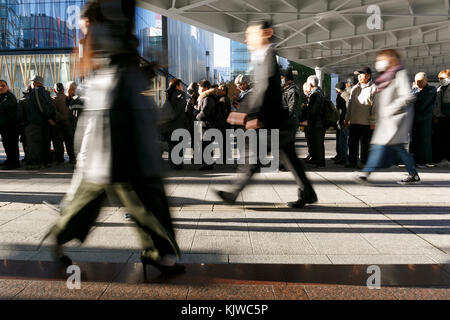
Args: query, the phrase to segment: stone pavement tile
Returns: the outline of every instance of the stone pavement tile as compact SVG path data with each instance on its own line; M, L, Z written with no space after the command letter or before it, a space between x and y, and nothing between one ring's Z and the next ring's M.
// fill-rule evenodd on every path
M9 250L0 250L0 260L28 260L37 253L35 252L37 251L29 251Z
M98 300L102 294L106 289L108 285L107 283L95 282L81 282L81 289L68 289L66 281L33 281L23 290L13 298L17 300L62 300Z
M403 300L450 300L450 287L444 288L440 288L392 288L393 293L398 299Z
M189 288L187 285L159 284L122 284L112 283L106 290L101 297L101 300L185 300L188 294Z
M28 280L24 280L0 279L0 300L9 300L13 299L16 295L26 288L26 287L32 282Z
M191 249L190 253L206 252L210 252L212 254L253 254L253 252L249 236L248 235L240 237L232 236L195 236Z
M313 247L320 254L378 254L379 252L368 242L364 238L357 234L348 234L341 230L342 233L326 233L326 226L317 233L306 232L305 235ZM313 231L314 229L310 227L309 231Z
M312 254L310 255L298 255L294 254L278 255L271 254L263 255L243 255L229 254L229 264L241 263L262 264L274 264L278 263L283 264L331 264L330 259L325 255Z
M378 229L367 229L363 232L361 232L362 237L372 244L377 250L379 254L395 254L399 255L408 254L426 254L441 253L441 251L416 235L412 234L405 229L404 230L395 230L395 229L382 232Z
M421 237L430 243L434 246L444 251L448 254L450 254L450 234L423 234L418 231L415 232L421 236ZM449 230L446 232L450 231L450 229L446 229Z
M259 255L267 255L271 254L280 255L287 255L316 254L317 252L307 239L304 234L301 233L301 229L297 227L297 231L290 232L286 232L282 230L277 232L249 232L254 254Z
M183 204L181 209L181 213L186 211L190 212L195 211L207 211L211 212L213 209L213 205L211 204L206 204L202 205L196 204L198 205Z
M305 285L304 287L309 299L314 300L398 300L397 296L395 295L395 291L388 287L381 287L381 289L370 289L364 286L322 285Z
M392 264L435 264L436 262L432 259L426 256L422 255L382 255L378 254L370 255L336 255L331 254L327 255L333 264Z
M305 290L304 286L291 285L293 286L279 285L273 285L273 290L275 295L275 299L278 300L309 300L309 298Z
M137 233L133 236L111 235L105 235L100 233L90 235L83 244L83 248L89 248L93 250L101 251L107 249L118 249L116 248L125 249L133 249L140 248L140 243Z
M235 285L214 284L206 286L190 286L187 298L189 300L272 300L276 298L271 285Z
M231 236L244 237L248 237L248 230L247 219L244 213L221 212L219 216L209 212L202 212L200 217L198 221L196 236L222 236L227 237Z
M195 264L228 264L229 262L229 256L227 255L209 254L208 253L204 254L191 254L187 253L181 255L180 263Z
M180 234L177 230L175 230L177 243L181 251L188 252L191 250L195 237L195 231L190 231L188 232L184 231Z

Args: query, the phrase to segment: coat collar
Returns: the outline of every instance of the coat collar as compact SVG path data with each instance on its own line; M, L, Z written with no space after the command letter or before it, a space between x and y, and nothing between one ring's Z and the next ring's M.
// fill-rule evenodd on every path
M204 92L200 95L198 99L199 101L202 100L208 96L213 95L215 95L215 89L213 88L214 89L210 89Z

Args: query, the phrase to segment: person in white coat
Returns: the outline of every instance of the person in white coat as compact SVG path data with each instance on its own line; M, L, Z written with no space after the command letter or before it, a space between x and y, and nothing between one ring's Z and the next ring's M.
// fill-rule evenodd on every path
M369 158L361 174L358 175L358 180L366 181L371 173L380 168L387 168L393 165L397 159L404 163L409 174L407 178L397 183L406 185L415 184L419 184L420 180L413 157L406 149L406 145L409 141L409 136L411 132L414 115L413 103L415 99L410 87L410 83L407 72L400 62L400 56L396 50L389 49L379 52L377 56L376 69L380 74L375 82L377 88L374 101L377 114L377 124L371 142L371 146Z

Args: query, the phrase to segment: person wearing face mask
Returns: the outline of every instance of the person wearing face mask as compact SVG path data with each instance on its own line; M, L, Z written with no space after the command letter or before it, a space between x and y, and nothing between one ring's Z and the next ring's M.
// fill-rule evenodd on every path
M414 119L410 147L410 151L413 155L418 167L423 168L432 163L432 123L433 111L435 104L437 95L435 87L428 85L428 76L422 72L415 75L415 83L416 87L413 91L416 98L414 105Z
M379 52L377 56L376 69L380 73L375 81L376 91L374 102L377 119L377 124L371 142L370 154L366 165L361 174L357 175L357 182L366 181L371 173L380 168L388 168L392 166L397 158L404 163L409 174L407 178L398 182L399 184L406 185L419 184L420 180L413 157L406 149L414 118L414 109L413 105L415 98L411 91L411 87L407 71L400 62L400 56L397 51L390 49Z
M450 81L450 69L448 69L440 72L438 76L440 84L437 93L436 105L434 111L434 119L433 158L433 163L438 163L445 159L450 162L450 87L449 89Z

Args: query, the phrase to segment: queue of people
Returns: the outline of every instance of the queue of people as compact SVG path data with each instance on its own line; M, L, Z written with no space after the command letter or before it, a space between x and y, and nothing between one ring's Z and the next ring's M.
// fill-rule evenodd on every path
M65 150L69 158L69 163L74 164L76 160L73 146L73 142L77 116L83 104L80 98L75 96L76 84L72 81L65 86L61 82L54 85L53 96L43 85L44 80L39 74L31 78L29 87L23 92L23 96L18 100L14 94L9 90L8 83L4 80L0 80L0 132L7 159L3 163L3 170L13 170L21 167L21 162L19 156L19 140L22 144L25 155L23 161L26 165L26 169L34 170L50 166L52 162L63 163Z

